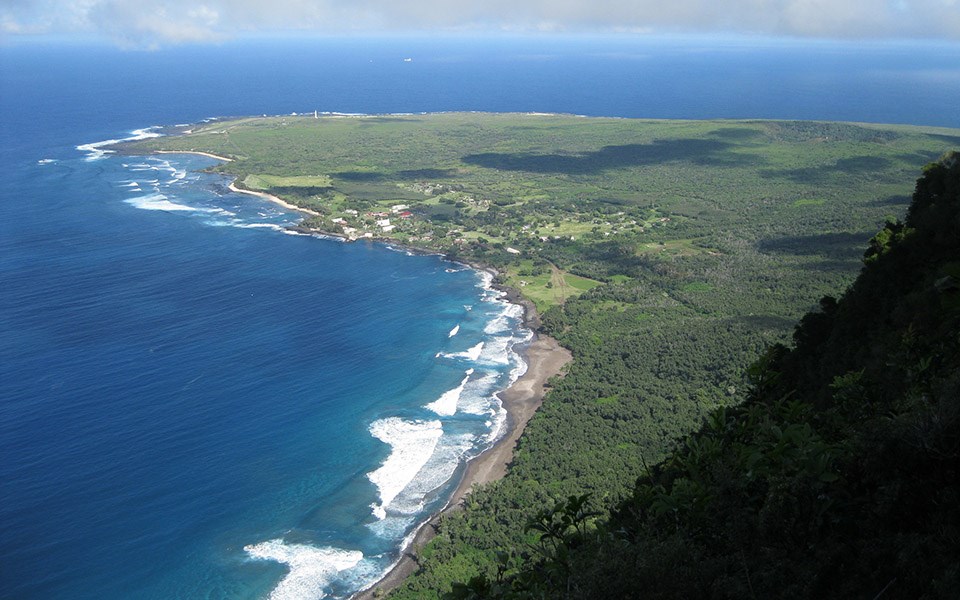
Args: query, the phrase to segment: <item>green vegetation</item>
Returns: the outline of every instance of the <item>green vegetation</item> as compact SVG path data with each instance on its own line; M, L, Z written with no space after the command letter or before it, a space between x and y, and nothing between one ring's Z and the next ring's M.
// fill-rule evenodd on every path
M631 494L606 515L588 511L587 495L541 507L528 521L524 530L537 536L529 546L508 546L499 554L497 571L452 586L448 598L955 598L960 583L960 277L960 152L924 170L905 221L889 223L870 241L862 274L840 301L828 296L795 327L793 349L775 344L750 370L751 387L747 402L736 408L718 407L707 415L699 432L682 440L669 456L639 477Z
M960 142L958 131L833 123L649 121L558 116L448 114L404 117L249 119L209 124L187 136L147 140L136 147L206 151L236 159L215 168L245 181L249 175L329 177L329 186L282 186L268 191L322 213L306 224L352 236L386 237L498 267L501 279L535 302L542 312L542 329L572 351L575 359L523 433L507 477L470 494L465 510L443 519L437 537L420 553L420 571L392 595L397 598L439 598L460 581L463 594L503 591L562 598L557 582L573 596L587 595L616 570L636 574L636 586L598 597L647 596L646 582L663 585L663 595L709 596L680 583L710 581L718 596L735 596L744 571L763 572L763 544L745 545L742 556L725 554L701 577L695 555L683 556L689 538L665 536L667 531L688 532L674 517L686 509L670 486L688 476L656 480L676 460L657 466L686 435L717 414L740 415L740 404L758 394L747 368L773 344L785 342L795 322L822 297L846 289L862 266L863 248L890 217L905 213L919 168ZM794 418L786 446L804 470L833 452L834 435L773 405L755 418L785 430L775 419ZM649 511L630 517L638 476L666 496L656 525L665 538L639 544ZM892 225L871 242L871 260L880 263L908 234ZM748 514L766 501L746 498L739 513L733 500L719 517L749 528ZM714 509L694 478L677 489L707 513ZM769 439L746 433L723 447L757 448ZM630 532L625 548L613 547L614 523ZM522 567L527 563L553 575L541 582ZM659 580L672 564L678 565L670 581ZM909 315L885 316L878 317L906 323ZM777 501L787 507L789 493L781 490Z
M242 183L247 188L258 191L274 189L291 188L328 188L332 187L332 179L328 176L276 176L260 174L258 175L250 174L245 177Z

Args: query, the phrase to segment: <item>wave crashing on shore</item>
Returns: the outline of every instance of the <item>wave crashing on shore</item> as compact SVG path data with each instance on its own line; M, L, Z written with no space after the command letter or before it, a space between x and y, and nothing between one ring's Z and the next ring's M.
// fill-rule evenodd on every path
M333 577L340 572L356 566L363 558L363 554L358 551L345 550L329 547L317 548L308 545L284 543L280 538L243 547L250 558L260 560L270 560L286 565L290 570L268 596L270 600L313 600L326 597L325 588Z

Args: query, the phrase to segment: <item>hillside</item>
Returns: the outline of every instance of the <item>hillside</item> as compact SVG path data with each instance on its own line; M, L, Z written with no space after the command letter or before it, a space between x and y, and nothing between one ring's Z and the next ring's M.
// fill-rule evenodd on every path
M547 507L587 493L583 513L604 513L635 495L633 481L666 457L677 441L720 407L732 412L752 394L747 369L770 345L786 341L795 322L822 298L847 288L862 265L862 249L885 221L905 214L918 169L960 142L960 131L834 123L648 121L560 116L455 114L356 118L269 118L210 123L185 136L150 140L137 148L204 151L235 159L216 167L244 184L322 213L306 223L328 231L345 227L496 266L503 281L534 301L542 312L542 329L572 351L575 358L566 376L558 381L521 440L510 472L505 479L472 493L464 512L445 519L434 542L419 551L421 571L395 593L400 598L435 597L481 573L496 580L499 549L528 549L508 559L505 574L534 559L539 535L525 526ZM582 590L592 589L604 566L583 564ZM386 218L396 227L387 232L375 222ZM392 209L405 204L406 219Z
M960 273L960 153L954 153L925 169L904 222L890 222L868 244L863 272L839 300L828 296L795 327L792 349L776 344L750 369L751 391L743 406L712 410L700 431L682 441L674 452L639 478L631 495L603 519L584 511L580 497L543 509L527 526L538 538L528 547L504 548L500 575L456 587L450 598L954 598L960 583Z

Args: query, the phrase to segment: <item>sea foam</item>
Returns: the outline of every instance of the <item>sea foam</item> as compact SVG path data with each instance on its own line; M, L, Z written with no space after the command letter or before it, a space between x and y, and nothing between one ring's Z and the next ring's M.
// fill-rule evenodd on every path
M229 214L229 212L219 208L206 208L191 206L170 201L168 197L161 193L148 194L149 195L132 198L123 201L139 209L148 210L206 213L217 214Z
M134 141L162 136L163 135L152 130L160 128L156 126L131 131L131 136L119 139L112 139L75 146L77 150L88 153L85 160L90 161L101 159L105 157L108 153L113 153L113 151L104 149L104 147L123 142Z
M443 393L439 399L426 405L425 408L434 412L441 416L453 416L457 410L457 405L466 385L475 369L471 368L466 371L465 376L458 387Z
M448 337L454 337L458 333L460 329L460 325L458 324L449 332Z
M441 352L436 355L438 357L460 359L465 359L476 362L482 354L485 342L479 342L479 343L465 351L452 353L445 353Z
M246 546L243 548L251 558L261 560L272 560L287 565L290 571L270 593L269 600L315 600L326 596L325 589L335 575L340 572L356 566L363 558L362 552L327 547L319 548L302 544L286 544L280 538Z
M378 489L381 503L372 505L373 513L378 519L385 519L386 510L393 501L417 475L431 457L443 433L440 421L410 421L395 417L391 417L374 421L369 428L372 435L391 447L391 452L380 468L366 475Z

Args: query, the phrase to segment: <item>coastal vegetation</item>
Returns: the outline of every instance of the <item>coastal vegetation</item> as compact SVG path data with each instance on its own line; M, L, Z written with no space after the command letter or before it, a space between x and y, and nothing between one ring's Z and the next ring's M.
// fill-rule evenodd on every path
M960 161L956 152L925 168L904 220L890 221L868 242L860 276L840 299L828 295L795 326L790 346L774 344L750 367L747 400L738 406L713 408L705 417L698 432L679 441L663 461L646 467L628 495L607 513L589 511L589 494L543 505L525 525L526 543L502 547L494 574L485 573L454 585L446 598L954 598L960 585L960 525L956 509L960 494Z
M142 141L135 150L203 151L234 159L214 167L246 186L320 213L302 225L354 238L385 238L498 268L500 280L531 300L541 312L541 329L571 350L575 359L524 431L507 477L473 491L461 512L443 518L433 542L418 551L419 571L392 594L396 598L452 597L744 597L878 594L890 580L900 596L933 576L944 591L956 584L956 525L945 512L940 531L896 529L890 522L913 502L955 507L956 489L945 485L942 461L956 465L955 408L936 400L956 393L956 316L949 301L930 287L945 277L956 278L957 213L942 208L940 198L956 193L956 163L928 168L903 226L917 172L960 142L960 131L860 124L766 121L654 121L545 115L444 114L371 117L279 117L210 122L185 135ZM893 565L908 569L911 552L937 557L927 571L882 577ZM945 427L933 450L908 433ZM846 299L832 300L855 280L869 245L866 269ZM837 572L824 578L816 569L830 560ZM877 536L844 542L858 528ZM879 485L886 476L900 477L896 490ZM838 573L848 568L857 573L841 586Z

